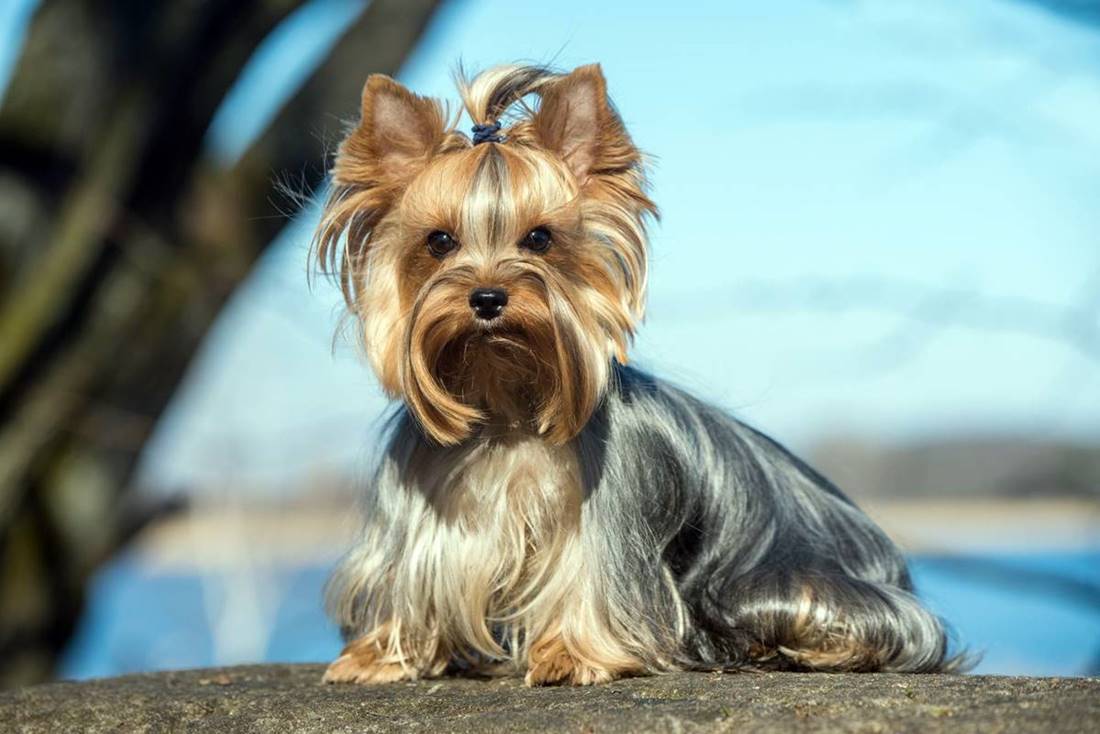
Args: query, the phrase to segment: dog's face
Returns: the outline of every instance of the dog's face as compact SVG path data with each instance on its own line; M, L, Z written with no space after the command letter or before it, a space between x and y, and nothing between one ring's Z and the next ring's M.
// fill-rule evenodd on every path
M427 434L443 445L461 442L480 424L524 425L558 443L572 438L589 419L606 386L612 358L625 362L628 343L643 309L646 267L645 216L655 211L645 194L641 158L608 102L602 73L593 65L562 77L520 67L491 70L463 87L464 102L473 119L485 124L530 92L540 97L538 112L529 110L501 133L504 141L476 144L446 126L442 108L436 101L418 97L385 76L370 77L363 92L362 120L340 147L333 174L334 186L318 235L320 257L338 265L347 297L360 322L366 351L385 389L403 397ZM338 241L346 231L346 247L339 251Z

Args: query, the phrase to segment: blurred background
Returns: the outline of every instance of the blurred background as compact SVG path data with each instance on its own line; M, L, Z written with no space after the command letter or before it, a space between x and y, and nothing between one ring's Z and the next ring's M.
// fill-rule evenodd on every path
M561 66L601 61L617 105L639 145L653 155L653 194L664 214L654 233L649 317L634 348L634 361L729 409L810 458L883 524L910 554L920 594L953 625L958 643L984 655L979 673L1100 674L1100 6L1089 0L835 0L515 3L502 0L260 0L147 3L130 0L4 0L0 19L0 685L253 661L320 661L338 652L339 636L320 610L323 579L356 530L355 504L388 406L352 343L337 336L342 302L324 278L307 287L307 249L328 157L356 112L361 84L372 71L392 74L418 92L454 99L450 73L458 59L472 70L517 59Z

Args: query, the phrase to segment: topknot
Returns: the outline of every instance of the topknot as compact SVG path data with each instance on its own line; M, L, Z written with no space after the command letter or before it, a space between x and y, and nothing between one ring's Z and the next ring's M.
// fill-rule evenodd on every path
M504 65L487 69L470 79L461 68L456 74L456 81L464 108L476 126L492 126L508 116L510 108L521 103L528 95L537 94L548 84L560 79L562 75L543 67L518 65ZM524 107L524 113L531 115L531 109Z

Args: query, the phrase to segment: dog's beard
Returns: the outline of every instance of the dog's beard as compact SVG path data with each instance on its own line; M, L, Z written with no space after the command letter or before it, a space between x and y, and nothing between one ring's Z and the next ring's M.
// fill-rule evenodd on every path
M527 272L510 283L508 304L501 316L489 323L476 320L465 302L472 284L464 277L444 278L428 287L414 305L408 327L402 385L407 404L427 434L442 445L458 444L480 429L528 430L556 443L565 443L581 430L597 406L609 377L609 338L592 319L586 319L543 274Z

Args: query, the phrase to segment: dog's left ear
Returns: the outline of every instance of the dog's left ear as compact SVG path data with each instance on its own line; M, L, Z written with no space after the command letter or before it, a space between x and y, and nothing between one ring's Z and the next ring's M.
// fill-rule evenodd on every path
M425 164L445 136L444 113L438 101L414 94L399 83L385 75L376 74L369 77L362 92L360 123L341 146L334 175L338 183L374 184L407 180Z
M616 171L632 165L637 161L638 153L607 96L606 82L598 63L577 68L572 72L540 90L540 107L533 120L536 135L543 146L563 159L582 184L594 173Z

